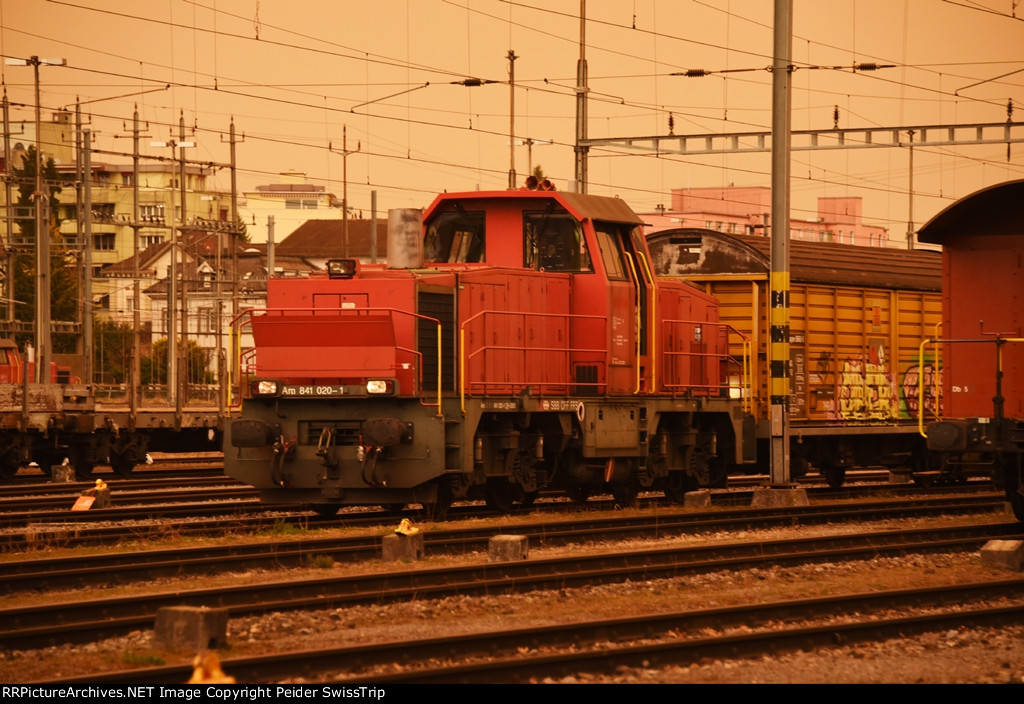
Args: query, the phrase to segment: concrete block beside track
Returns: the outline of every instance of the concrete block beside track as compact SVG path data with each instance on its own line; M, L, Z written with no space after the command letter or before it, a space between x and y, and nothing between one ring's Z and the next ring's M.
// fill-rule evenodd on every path
M684 493L684 508L707 508L711 506L711 494L709 490L702 490L692 491Z
M154 631L154 637L157 644L165 649L182 652L198 652L217 649L227 644L228 609L222 608L183 606L162 607L157 610Z
M383 535L382 542L382 559L387 562L398 561L420 561L424 555L424 533L416 533L411 535L395 534Z
M524 560L528 558L528 537L524 535L497 535L490 538L488 545L488 556L490 562L494 562Z
M759 487L754 489L751 505L752 508L768 508L802 506L809 506L806 489L799 487Z
M1016 572L1024 571L1024 540L1000 540L989 540L981 550L981 561L983 566L991 568Z

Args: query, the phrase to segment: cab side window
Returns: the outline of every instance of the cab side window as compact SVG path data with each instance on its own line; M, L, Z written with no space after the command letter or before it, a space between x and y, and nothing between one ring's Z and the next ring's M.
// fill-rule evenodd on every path
M537 213L525 213L524 218L524 267L542 271L577 272L592 272L593 268L580 223L567 214Z
M600 255L609 279L616 280L626 280L627 277L619 233L616 227L608 223L596 222L595 228Z
M440 214L428 227L424 242L424 255L426 263L476 263L483 262L485 257L485 213L471 213L460 211Z

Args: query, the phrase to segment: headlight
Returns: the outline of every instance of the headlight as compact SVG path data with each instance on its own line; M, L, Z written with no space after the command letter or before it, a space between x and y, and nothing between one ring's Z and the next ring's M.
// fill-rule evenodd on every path
M366 384L366 392L371 395L392 394L394 390L394 382L391 380L369 380Z
M250 391L253 396L275 396L279 394L281 385L279 381L275 380L254 380L250 386Z

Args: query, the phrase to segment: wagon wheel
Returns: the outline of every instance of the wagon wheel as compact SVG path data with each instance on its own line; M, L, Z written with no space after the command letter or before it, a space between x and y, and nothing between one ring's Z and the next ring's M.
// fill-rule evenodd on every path
M81 481L87 481L91 479L95 464L82 461L76 461L72 463L75 471L76 478Z
M809 470L809 461L807 457L802 455L792 454L790 460L790 473L791 479L797 479L806 476Z
M523 508L528 508L533 506L540 493L539 491L533 491L531 492L525 492L522 497L520 504Z
M503 477L489 477L486 481L484 492L487 506L493 510L503 513L509 513L513 507L514 499L514 488L512 484Z
M1024 484L1024 477L1018 468L1016 457L1008 457L1004 455L996 458L994 479L1001 473L1005 479L1005 494L1014 514L1019 521L1024 522Z
M625 508L629 508L635 506L637 502L638 491L637 486L631 482L629 483L617 484L613 486L612 490L613 496L618 506Z
M110 465L114 472L120 476L126 478L131 476L135 466L141 462L141 458L138 458L133 450L128 450L121 454L111 454L110 458Z
M90 453L83 447L73 447L70 451L70 458L71 463L74 468L76 477L82 481L90 480L95 467L98 463L95 457L89 457Z
M22 465L21 459L17 453L13 452L9 452L0 457L0 479L5 480L10 480L15 476Z
M1019 521L1024 522L1024 496L1020 492L1024 490L1024 486L1007 486L1005 492L1014 514Z
M829 487L836 490L840 489L843 485L845 478L846 468L829 462L823 464L819 469Z

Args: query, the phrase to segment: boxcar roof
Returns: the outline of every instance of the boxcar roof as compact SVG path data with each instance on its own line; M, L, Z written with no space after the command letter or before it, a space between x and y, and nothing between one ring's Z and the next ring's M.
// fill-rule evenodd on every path
M796 282L833 284L863 287L937 291L941 289L941 252L925 250L907 250L791 240L789 244L790 266L790 281ZM661 275L682 276L737 274L769 274L771 243L768 237L735 235L697 228L681 228L653 233L647 237L656 272Z
M953 203L935 216L919 229L918 238L921 242L944 244L951 238L969 235L1024 235L1024 180L1015 180L984 188Z

